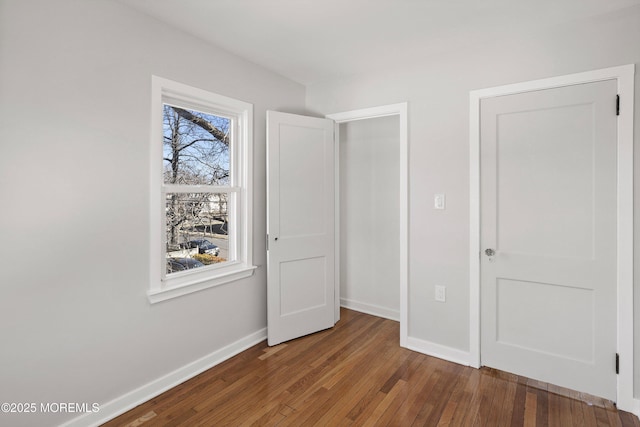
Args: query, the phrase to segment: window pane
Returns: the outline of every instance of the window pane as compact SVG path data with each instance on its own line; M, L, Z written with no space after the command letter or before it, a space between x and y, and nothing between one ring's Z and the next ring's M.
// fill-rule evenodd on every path
M166 197L166 238L167 274L192 268L197 268L203 266L188 260L195 260L204 265L214 264L229 261L229 221L228 208L229 195L225 193L168 193ZM191 265L180 270L179 262L183 264L191 263Z
M229 145L230 141L230 119L170 105L163 104L163 134L164 184L203 185L229 185L230 167Z

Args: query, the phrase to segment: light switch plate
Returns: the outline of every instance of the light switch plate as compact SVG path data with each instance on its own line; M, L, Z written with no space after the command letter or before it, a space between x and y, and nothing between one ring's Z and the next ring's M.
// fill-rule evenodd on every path
M446 290L445 286L437 285L435 287L435 300L441 302L445 302L446 300Z
M444 210L445 208L445 194L435 194L434 197L434 208L438 210Z

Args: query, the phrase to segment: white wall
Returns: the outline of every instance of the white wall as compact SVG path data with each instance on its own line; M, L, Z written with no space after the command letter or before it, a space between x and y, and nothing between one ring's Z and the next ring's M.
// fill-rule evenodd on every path
M93 402L104 403L266 327L265 216L265 109L300 112L305 108L303 87L108 0L0 0L0 297L0 402ZM229 96L254 104L254 207L254 261L259 267L252 278L150 306L146 296L148 288L150 87L152 74ZM0 415L0 425L56 425L78 414Z
M340 125L340 278L342 305L396 320L400 319L399 243L399 116L385 117L344 123Z
M409 294L409 337L466 352L469 348L469 271L468 267L469 227L469 91L477 89L632 63L640 64L640 6L609 15L550 28L540 32L475 46L465 51L453 51L439 57L425 57L423 64L409 69L390 71L374 70L370 73L312 85L307 88L307 107L312 111L323 114L407 101L409 105L410 201ZM635 395L640 396L640 215L640 174L635 175L635 266L636 312L635 336ZM640 70L636 69L635 169L640 168ZM447 286L447 303L435 303L433 296L435 283ZM446 193L447 207L445 211L433 210L434 193Z

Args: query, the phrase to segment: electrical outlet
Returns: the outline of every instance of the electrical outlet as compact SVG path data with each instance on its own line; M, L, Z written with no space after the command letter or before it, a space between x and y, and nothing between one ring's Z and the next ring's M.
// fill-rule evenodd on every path
M445 302L446 300L446 287L444 286L436 285L435 288L435 300L441 302Z
M434 197L434 209L440 210L444 210L445 208L445 194L435 194Z

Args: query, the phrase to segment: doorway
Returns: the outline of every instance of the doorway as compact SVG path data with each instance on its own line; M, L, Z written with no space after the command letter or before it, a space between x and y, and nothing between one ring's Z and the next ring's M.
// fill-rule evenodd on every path
M407 347L408 315L408 144L407 102L328 115L327 118L334 120L337 145L336 157L336 320L339 319L339 309L341 302L357 310L400 321L400 346ZM384 239L384 235L391 236L394 241L389 247L393 266L387 273L377 267L372 274L367 271L373 264L379 264L386 250L380 250L380 256L366 248L367 254L363 254L365 241L377 241L376 237L370 237L372 232ZM387 144L381 150L392 150L396 166L384 172L391 175L387 181L378 169L385 164L384 156L370 152L379 144ZM382 289L385 295L397 295L397 305L388 305L375 295L376 289ZM350 208L362 212L367 211L367 227L359 227L357 215L345 212ZM392 218L386 224L381 224L387 211ZM346 170L352 166L360 172ZM357 223L358 230L349 229ZM378 192L387 194L388 201ZM367 190L368 196L358 193ZM368 183L362 177L366 172ZM346 209L341 203L347 203ZM380 212L371 212L376 208ZM372 287L370 280L376 283Z
M340 302L341 306L396 321L400 321L399 247L399 116L387 116L376 118L346 122L339 125L339 202L341 231L340 236Z

